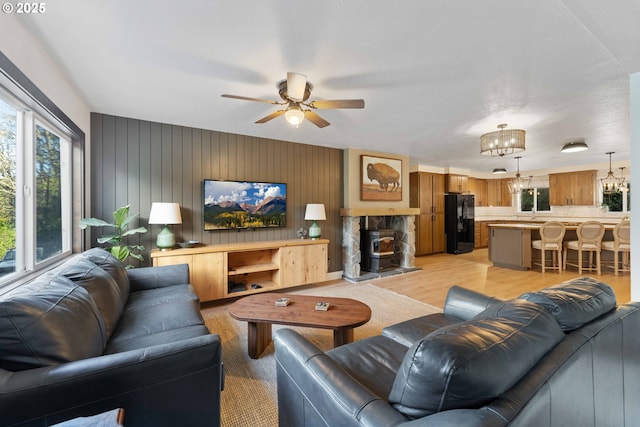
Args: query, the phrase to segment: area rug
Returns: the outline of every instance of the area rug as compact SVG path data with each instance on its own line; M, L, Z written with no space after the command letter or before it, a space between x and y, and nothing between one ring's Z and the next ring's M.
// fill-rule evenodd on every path
M226 427L271 427L278 426L276 373L273 342L272 342L259 359L251 359L247 354L247 326L245 322L236 321L225 311L209 312L205 309L203 315L211 332L221 335L223 359L226 373L225 384L221 400L221 426ZM372 318L368 323L354 330L354 339L358 340L370 336L379 335L384 327L409 319L440 311L437 307L431 306L405 296L365 283L348 283L310 288L294 291L287 290L288 293L349 298L357 299L369 305L372 311ZM329 330L295 327L291 327L324 351L331 349L333 344L333 332ZM289 326L273 325L273 334L279 329Z

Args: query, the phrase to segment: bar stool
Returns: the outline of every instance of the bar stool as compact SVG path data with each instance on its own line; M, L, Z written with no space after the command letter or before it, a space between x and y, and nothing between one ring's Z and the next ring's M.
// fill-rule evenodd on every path
M564 250L563 259L565 271L567 264L578 267L578 273L582 275L582 270L596 271L599 276L601 273L601 244L605 229L603 223L596 221L587 221L580 224L576 231L578 239L564 242ZM567 263L567 250L575 250L578 254L578 260L577 264ZM589 262L588 267L583 267L583 252L589 252ZM596 263L594 268L593 261L593 253L596 253Z
M531 242L532 248L537 249L541 251L541 260L540 264L534 263L541 266L542 273L544 274L546 269L557 269L560 274L562 271L562 260L563 240L565 233L565 226L561 222L555 221L548 221L541 225L540 232L541 240L535 240ZM546 267L546 258L545 260L546 251L552 251L552 267Z
M602 241L602 250L611 251L613 252L613 264L615 275L618 275L619 271L628 272L630 271L629 257L630 255L630 222L626 220L623 220L614 227L613 232L614 241ZM622 259L619 260L619 252L623 253Z

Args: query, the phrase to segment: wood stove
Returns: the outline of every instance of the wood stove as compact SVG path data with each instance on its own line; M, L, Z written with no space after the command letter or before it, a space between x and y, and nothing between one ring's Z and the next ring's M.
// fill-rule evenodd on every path
M362 236L361 253L362 261L361 266L363 270L374 272L378 272L394 268L392 264L394 254L394 231L390 229L380 229L376 230L363 230Z

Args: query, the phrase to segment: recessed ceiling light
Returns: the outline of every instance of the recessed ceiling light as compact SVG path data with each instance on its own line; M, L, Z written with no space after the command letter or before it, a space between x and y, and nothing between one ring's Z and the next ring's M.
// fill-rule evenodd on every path
M571 153L583 151L588 150L588 147L586 143L582 141L575 141L573 142L565 143L561 150L561 152L566 153Z
M492 173L495 174L504 174L508 171L504 168L495 168Z

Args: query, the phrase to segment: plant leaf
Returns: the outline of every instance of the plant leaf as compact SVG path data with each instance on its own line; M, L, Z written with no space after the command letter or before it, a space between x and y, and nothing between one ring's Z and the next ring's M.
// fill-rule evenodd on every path
M127 226L135 219L140 215L138 214L132 214L134 215L130 215L125 218L120 226L121 229L126 229Z
M115 225L107 222L103 220L95 218L84 218L80 221L79 226L81 229L85 229L87 226L94 227L110 226L115 227Z
M148 230L144 227L139 227L134 229L128 230L122 234L123 237L126 236L139 233L146 233L147 231Z
M123 262L127 261L126 260L130 255L130 249L125 246L114 246L109 249L109 250L113 256L114 256L118 259Z
M97 238L97 242L101 244L109 242L110 243L114 243L115 245L119 244L120 240L120 234L116 232L114 233L106 234Z
M129 256L140 261L144 261L144 259L142 255L134 253L130 253Z
M129 211L130 205L126 205L126 206L120 208L116 210L113 214L115 224L118 228L122 228L123 227L123 223L127 217Z

